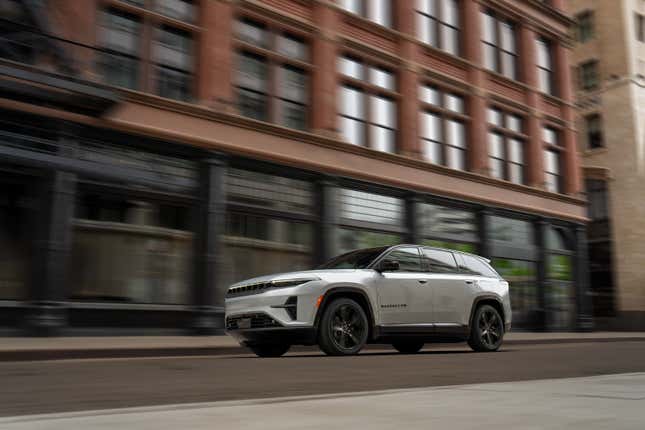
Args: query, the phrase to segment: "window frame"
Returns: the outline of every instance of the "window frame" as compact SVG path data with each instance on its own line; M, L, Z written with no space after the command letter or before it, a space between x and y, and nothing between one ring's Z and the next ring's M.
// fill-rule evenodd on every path
M100 13L112 13L128 15L136 19L139 24L139 30L138 45L136 53L127 53L104 47L100 43L102 37L101 32L104 26L97 24L95 35L100 51L113 56L119 56L136 61L137 69L136 84L130 89L147 93L151 93L172 100L176 100L159 95L158 67L172 70L181 70L174 67L158 65L155 56L155 47L159 40L157 35L164 27L186 33L192 42L192 51L190 55L191 67L189 71L181 71L187 74L189 81L187 91L188 97L180 101L192 101L196 95L198 77L195 71L199 62L200 27L194 24L199 18L201 11L198 3L191 1L194 9L192 18L189 22L159 13L150 0L144 0L142 6L115 0L104 0L96 11Z
M444 14L444 10L446 7L445 0L439 0L435 2L436 11L434 15L421 11L418 6L418 1L415 0L415 4L414 8L417 18L416 23L416 38L423 43L448 54L456 56L462 56L463 52L463 47L462 26L463 21L462 0L455 0L456 6L458 13L458 22L456 27L452 24L447 23L443 20ZM421 32L420 24L418 17L425 18L434 23L434 34L431 35L437 43L434 44L423 41L420 36ZM451 52L446 49L442 28L447 27L457 32L457 38L456 53Z
M495 39L495 43L486 41L484 37L486 29L482 27L482 33L480 37L480 43L485 46L482 52L482 62L484 69L489 70L511 80L518 81L521 79L521 66L518 42L518 23L492 9L487 9L480 12L480 19L487 15L494 20L494 25L493 32ZM502 24L506 24L511 27L513 36L513 44L515 48L515 52L506 51L502 46ZM490 69L485 65L486 47L492 47L495 51L495 65L493 69ZM510 55L513 60L513 76L507 75L504 70L503 54ZM485 27L485 20L481 25Z
M263 30L268 40L265 46L259 46L240 38L234 28L232 32L232 50L237 56L246 55L255 57L263 61L266 65L267 70L266 83L266 91L262 94L266 97L265 118L259 120L296 130L306 131L311 129L312 81L312 66L311 36L306 32L288 25L246 11L242 11L234 16L232 22L234 26L241 22L247 22ZM283 69L295 69L301 71L306 80L304 102L297 101L285 98L280 92L283 81L282 73ZM304 108L305 119L302 129L284 124L284 111L282 107L284 103L298 104ZM307 49L307 60L294 58L280 51L280 37L298 39ZM238 83L234 81L233 86L235 93L235 106L239 109L240 89L260 93L254 90L241 87ZM233 73L237 78L239 71L239 64L234 64Z
M469 114L469 99L466 92L460 89L448 87L427 79L419 81L419 95L423 88L427 87L431 88L439 94L439 104L434 104L422 99L422 97L418 97L420 120L420 125L419 130L423 128L424 114L431 114L437 116L440 122L441 141L437 142L429 138L424 137L420 131L417 137L422 144L430 143L432 144L436 143L441 145L441 162L435 163L424 156L424 161L432 164L439 165L456 170L465 171L469 171L470 151L468 135L470 127L471 118ZM463 127L464 133L464 147L448 144L447 139L450 120L460 123ZM463 152L463 158L464 170L449 167L447 163L449 148L455 148ZM463 105L463 112L457 112L451 109L446 106L446 96L452 95L461 98Z
M494 124L487 119L488 132L487 135L487 144L490 176L494 178L490 164L491 159L500 160L503 164L503 173L501 178L496 178L522 185L527 184L527 165L526 148L529 137L525 132L527 119L526 113L520 112L493 104L487 107L487 115L490 110L498 112L501 116L502 120L502 126ZM501 136L503 153L503 158L493 157L490 151L490 143L488 140L491 134ZM518 163L510 160L511 146L513 140L521 142L522 148L522 163ZM509 116L514 116L520 119L521 131L514 131L506 126L506 118ZM518 182L512 181L511 176L511 165L521 166L522 181Z
M605 146L604 136L602 122L602 115L599 113L592 113L584 116L585 126L586 141L588 150L592 150L602 148L606 147ZM592 132L590 125L591 125L592 121L596 121L597 129ZM596 140L600 144L594 144L591 142L596 142Z
M399 90L399 78L396 67L385 62L361 56L350 50L342 50L337 54L336 62L346 59L359 63L364 71L361 80L344 74L336 67L337 79L337 91L339 92L345 88L353 89L360 92L362 96L364 118L362 119L344 114L337 106L336 119L347 118L359 122L363 130L364 141L362 146L345 140L350 145L359 146L387 153L397 154L400 148L399 141L400 134L399 113L401 96ZM396 109L395 118L396 128L388 127L374 122L371 96L385 99L393 103ZM370 126L381 128L393 131L394 139L392 152L381 151L373 145ZM391 90L375 84L369 81L368 71L372 68L388 72L394 79L394 89ZM342 124L338 124L339 131Z
M439 248L427 246L423 246L419 247L421 257L422 269L426 272L432 274L461 274L460 270L456 256L456 253L450 250ZM425 250L429 251L438 252L444 253L451 256L454 266L452 271L436 272L432 270L425 256Z
M375 261L376 264L372 263L371 267L377 267L381 262L385 260L390 259L391 255L397 252L404 250L410 250L414 249L417 253L418 262L419 266L418 265L419 271L403 270L400 268L395 272L400 273L424 273L424 263L420 247L416 246L397 246L383 253L383 255L377 258ZM401 261L399 260L395 260L396 262Z
M538 73L538 88L541 93L553 96L557 96L557 90L555 80L555 61L553 49L553 42L549 39L539 35L535 38L536 50L536 59L535 63ZM544 45L546 49L549 64L549 68L539 64L539 54L540 44ZM545 72L548 77L548 89L542 87L540 75L541 72Z
M575 18L576 24L577 24L575 28L576 32L576 40L580 43L585 43L595 38L595 17L594 12L590 10L587 10L576 14Z
M598 89L600 85L600 79L598 67L599 63L595 58L591 60L585 61L579 64L578 69L579 89L583 91L592 91ZM588 72L593 72L593 80L589 81L587 78L591 77Z
M541 129L541 133L540 137L542 142L543 152L545 159L548 152L556 154L557 158L558 173L557 174L547 171L547 167L545 162L544 168L545 180L544 184L547 191L560 194L563 193L564 177L563 164L563 154L565 150L562 146L562 128L550 124L544 124ZM544 134L546 130L550 130L554 132L556 137L556 142L554 143L546 142L544 138ZM556 177L556 190L549 190L547 178L550 175Z
M370 15L370 9L368 6L368 2L372 2L372 0L357 0L359 7L359 11L353 11L343 5L341 0L337 0L336 2L339 8L347 13L357 16L363 19L375 24L386 28L393 29L395 25L395 10L393 2L398 0L385 0L388 6L389 12L389 17L387 23L382 23L377 21L372 17Z
M638 12L635 12L635 33L636 31L635 37L638 42L645 43L645 14L642 14Z

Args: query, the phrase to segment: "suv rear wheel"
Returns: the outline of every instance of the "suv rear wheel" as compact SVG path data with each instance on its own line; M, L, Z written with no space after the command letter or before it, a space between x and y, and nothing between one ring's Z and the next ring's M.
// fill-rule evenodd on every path
M468 344L474 351L483 352L489 352L496 351L501 346L504 333L504 325L501 317L498 311L492 306L484 304L478 307L475 313L472 323L470 336L468 340Z
M369 329L369 322L364 310L356 301L348 298L339 298L333 300L325 309L320 321L319 342L320 349L328 355L350 355L357 354L363 347L367 341Z

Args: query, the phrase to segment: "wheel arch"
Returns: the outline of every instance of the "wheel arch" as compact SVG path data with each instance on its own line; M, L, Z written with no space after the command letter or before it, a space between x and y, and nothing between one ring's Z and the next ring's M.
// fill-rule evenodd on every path
M504 308L502 300L498 296L494 295L483 295L475 298L472 305L469 318L469 330L472 326L474 317L476 311L479 306L487 304L495 308L499 313L502 320L502 325L506 321L505 316Z
M366 314L368 319L368 340L373 340L375 324L375 316L372 304L366 291L360 288L348 286L337 286L331 288L324 293L323 298L316 312L314 323L315 332L318 333L320 320L327 306L336 298L346 297L354 300L362 307Z

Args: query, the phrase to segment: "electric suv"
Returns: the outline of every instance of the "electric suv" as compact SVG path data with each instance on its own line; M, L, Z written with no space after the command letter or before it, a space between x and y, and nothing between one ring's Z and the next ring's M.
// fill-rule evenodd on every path
M234 284L228 290L226 296L226 328L228 333L261 357L277 357L287 352L292 345L318 345L327 355L349 355L358 353L367 343L389 344L402 353L417 353L426 342L467 342L474 351L497 351L511 325L511 310L508 283L500 277L485 258L462 252L416 245L398 245L358 250L338 256L315 270L294 272L260 277Z

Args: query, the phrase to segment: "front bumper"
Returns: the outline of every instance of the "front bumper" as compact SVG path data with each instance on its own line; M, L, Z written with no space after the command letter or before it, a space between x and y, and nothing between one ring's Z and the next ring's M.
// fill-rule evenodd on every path
M316 332L314 327L279 327L275 328L241 329L227 330L227 333L233 337L242 345L247 346L257 344L277 344L300 345L313 345L317 343Z

